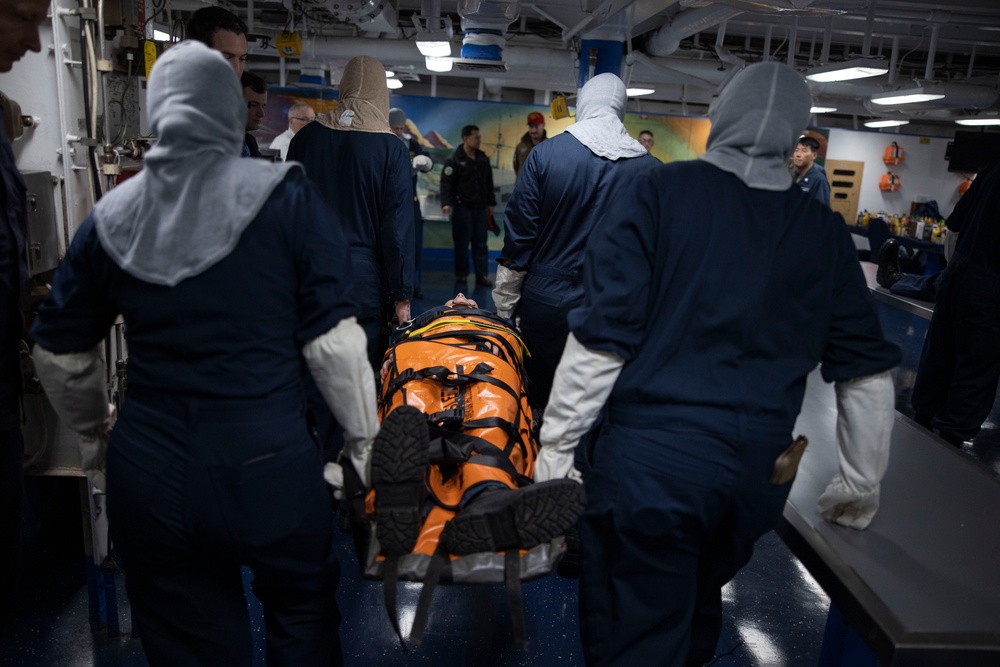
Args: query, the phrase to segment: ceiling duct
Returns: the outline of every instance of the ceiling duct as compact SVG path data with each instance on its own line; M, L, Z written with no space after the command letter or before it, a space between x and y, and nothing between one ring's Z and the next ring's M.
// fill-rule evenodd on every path
M733 17L743 13L740 9L717 4L695 9L688 9L677 14L670 23L666 24L650 35L645 46L645 51L650 55L660 57L668 56L676 52L682 40L704 30L711 28Z
M520 11L520 0L460 0L458 6L462 29L464 34L460 58L453 61L456 67L465 70L507 71L507 66L503 58L503 52L506 41L505 36L508 26L518 18Z
M396 12L387 0L364 0L357 4L340 2L336 0L326 0L323 6L335 19L355 26L364 33L384 34L394 37L400 36L401 32L398 26L398 18Z

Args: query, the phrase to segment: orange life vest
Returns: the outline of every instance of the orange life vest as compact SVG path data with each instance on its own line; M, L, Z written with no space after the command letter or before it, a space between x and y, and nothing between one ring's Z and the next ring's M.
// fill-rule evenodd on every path
M895 142L891 142L893 143L886 147L883 158L883 162L887 165L898 165L904 161L904 150Z
M879 188L882 191L887 191L894 192L899 190L901 184L900 177L896 174L892 172L888 172L881 177Z

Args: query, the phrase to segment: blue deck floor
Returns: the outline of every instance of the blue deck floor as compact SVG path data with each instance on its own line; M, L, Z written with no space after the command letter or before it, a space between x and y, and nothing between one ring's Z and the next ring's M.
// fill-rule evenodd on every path
M577 581L553 575L523 586L529 645L525 651L515 650L502 586L442 586L436 593L423 646L403 654L390 626L382 602L381 584L359 579L350 536L338 534L337 548L343 572L338 598L344 618L341 633L347 666L448 665L582 665L578 630ZM89 627L77 480L64 478L28 478L27 489L25 565L14 583L20 590L15 616L0 641L0 666L37 667L146 666L139 639L130 637L131 619L121 572L116 575L123 634L115 639ZM725 624L714 665L748 667L817 665L829 599L773 532L759 541L753 560L724 591ZM909 393L927 322L880 304L880 313L888 336L904 348L904 361L897 378L897 409L909 415ZM1000 403L975 442L964 450L1000 476ZM458 291L468 294L473 285L455 285L449 272L425 275L425 298L413 311L440 303ZM410 625L420 585L402 584L398 605L404 633ZM251 599L258 663L263 666L263 633L258 604ZM493 308L488 288L476 288L470 293L484 308Z

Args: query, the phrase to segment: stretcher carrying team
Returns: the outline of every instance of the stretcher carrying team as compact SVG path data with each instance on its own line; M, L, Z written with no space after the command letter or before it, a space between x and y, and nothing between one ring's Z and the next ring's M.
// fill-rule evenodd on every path
M220 53L188 40L160 57L148 81L149 124L158 138L141 173L104 197L76 234L32 329L38 373L61 419L92 442L92 478L108 490L109 511L149 664L250 665L252 641L240 581L240 565L253 569L253 589L264 605L269 665L324 665L341 663L335 590L339 574L331 550L333 520L321 457L307 428L304 371L345 434L340 462L325 465L326 480L340 491L345 463L370 487L371 451L378 432L374 363L381 333L357 296L374 312L389 297L398 316L408 315L413 240L382 218L378 188L397 187L399 214L412 219L409 154L388 129L388 98L379 66L368 58L351 61L352 103L327 123L299 131L288 151L307 165L239 159L246 109L238 79ZM785 164L809 118L810 94L800 75L783 64L754 64L732 79L714 104L707 152L700 160L661 165L624 131L624 84L611 74L592 78L579 95L577 125L532 149L515 186L494 297L500 315L520 321L540 375L532 399L544 408L534 482L579 479L588 496L582 523L582 633L587 664L701 665L713 656L721 621L720 589L749 560L754 541L776 523L795 471L782 470L809 373L820 363L824 379L837 385L841 468L820 500L821 513L831 521L862 530L875 515L893 420L894 391L889 373L901 355L883 336L843 219L794 186ZM129 396L111 433L98 345L119 313L129 332ZM350 207L336 202L330 187L363 190ZM389 232L403 256L388 255L380 244ZM381 182L352 181L350 174L383 173Z

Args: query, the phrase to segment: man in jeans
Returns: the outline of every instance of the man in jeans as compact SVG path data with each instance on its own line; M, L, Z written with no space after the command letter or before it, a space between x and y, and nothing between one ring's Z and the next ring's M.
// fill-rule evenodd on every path
M496 202L493 183L492 168L486 155L480 150L481 134L479 128L471 124L462 128L462 144L446 162L442 173L440 194L443 212L451 218L455 257L455 273L457 282L466 282L469 273L468 249L471 243L473 262L477 286L493 287L488 275L487 218L492 215Z

